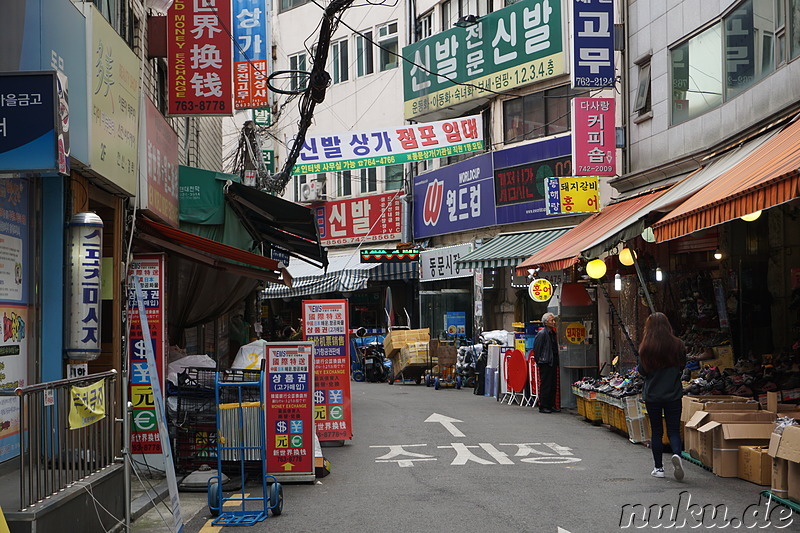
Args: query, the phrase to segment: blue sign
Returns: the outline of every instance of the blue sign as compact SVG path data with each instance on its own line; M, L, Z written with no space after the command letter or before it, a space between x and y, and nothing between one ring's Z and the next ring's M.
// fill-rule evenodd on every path
M573 52L572 85L576 88L594 88L611 87L615 86L613 0L572 0L573 12Z
M234 45L234 61L238 62L267 60L267 44L266 35L267 26L265 2L254 0L233 0L232 9L233 13Z
M41 172L55 172L58 167L56 109L56 83L55 72L17 72L0 74L0 172L28 171Z
M492 153L495 179L496 224L501 225L544 218L548 216L545 208L544 181L547 177L572 175L571 160L571 135L498 151Z
M413 193L414 201L414 238L418 239L495 225L495 210L492 173L492 154L483 154L416 177L415 176Z
M450 336L462 336L466 335L466 312L446 312L444 318L445 332Z

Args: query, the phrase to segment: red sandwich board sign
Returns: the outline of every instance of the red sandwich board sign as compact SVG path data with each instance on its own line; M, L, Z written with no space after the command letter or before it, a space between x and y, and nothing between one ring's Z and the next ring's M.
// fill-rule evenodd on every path
M312 342L293 342L289 343L265 343L265 397L264 401L266 421L267 472L282 481L308 481L314 479L314 405L313 401L314 387L314 347Z
M350 381L349 326L348 300L303 300L303 330L304 340L313 342L315 347L314 356L315 389L314 394L314 410L317 435L320 441L340 441L352 439L352 423Z

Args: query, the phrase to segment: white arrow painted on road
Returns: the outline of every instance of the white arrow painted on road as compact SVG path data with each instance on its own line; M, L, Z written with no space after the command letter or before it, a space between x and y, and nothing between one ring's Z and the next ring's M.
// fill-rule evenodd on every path
M441 423L443 427L449 431L454 437L462 437L466 436L453 424L456 422L464 422L457 419L434 413L425 420L425 422Z
M557 533L570 533L570 532L560 527L557 527Z

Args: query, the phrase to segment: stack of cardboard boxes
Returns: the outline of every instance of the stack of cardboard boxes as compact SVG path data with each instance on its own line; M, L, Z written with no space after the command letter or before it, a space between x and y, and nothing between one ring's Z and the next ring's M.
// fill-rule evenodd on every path
M384 345L385 353L392 361L397 373L409 366L420 366L429 364L429 344L430 338L429 329L406 330L391 330L386 336L384 340Z
M770 485L776 496L785 497L791 494L788 487L792 469L795 474L795 496L800 502L800 468L797 464L800 459L800 427L788 427L781 437L773 434L777 417L786 415L792 416L797 413L787 411L787 407L777 403L777 394L771 397L766 410L762 410L759 403L743 397L717 396L687 396L683 398L683 425L685 450L695 459L721 477L737 477L761 485Z

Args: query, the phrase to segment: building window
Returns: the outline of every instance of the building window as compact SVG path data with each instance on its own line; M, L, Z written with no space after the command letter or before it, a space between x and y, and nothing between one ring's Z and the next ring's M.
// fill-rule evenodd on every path
M726 98L733 97L774 71L775 65L774 47L776 21L774 0L746 0L724 18L725 38L726 80Z
M348 43L346 39L331 44L331 59L332 81L334 84L343 82L349 80L348 69L349 71L348 50Z
M280 7L279 11L282 12L289 10L302 5L308 2L310 0L280 0Z
M453 12L451 0L446 0L440 5L441 25L441 31L444 31L452 27L453 23L456 21L453 17L456 15Z
M433 12L429 11L428 13L424 14L418 18L415 30L416 30L416 39L417 41L425 39L432 36L433 32L432 33L433 17Z
M385 166L385 183L384 190L388 191L401 189L403 186L404 166L400 163L395 165L391 165Z
M800 0L789 0L789 13L790 33L789 37L790 41L790 49L791 57L794 58L800 56Z
M352 178L351 171L347 170L348 171L341 171L337 173L337 178L338 196L343 197L352 195Z
M722 80L722 24L716 24L710 28L674 48L670 52L672 83L672 125L681 123L720 105L723 101Z
M378 27L377 31L378 37L378 44L380 45L379 60L379 71L384 71L398 67L398 26L397 22L392 22Z
M302 52L297 54L289 56L289 70L294 71L307 72L306 52ZM294 73L291 77L291 91L299 91L305 89L301 85L307 80L307 76L302 76Z
M374 63L372 37L372 31L365 31L360 34L356 34L355 39L356 52L357 76L365 76L374 73Z
M650 87L651 79L651 66L649 61L646 62L639 65L639 75L637 92L633 111L638 113L640 116L645 114L650 111L651 101L651 91Z
M165 61L160 58L155 58L156 76L156 104L162 115L166 115L168 108L168 90L167 71Z
M570 130L571 102L571 97L583 94L572 90L567 86L562 86L556 88L505 101L503 107L504 143L508 144L562 133Z
M361 193L368 193L377 191L377 167L371 167L362 169L361 168L360 175L360 187Z

